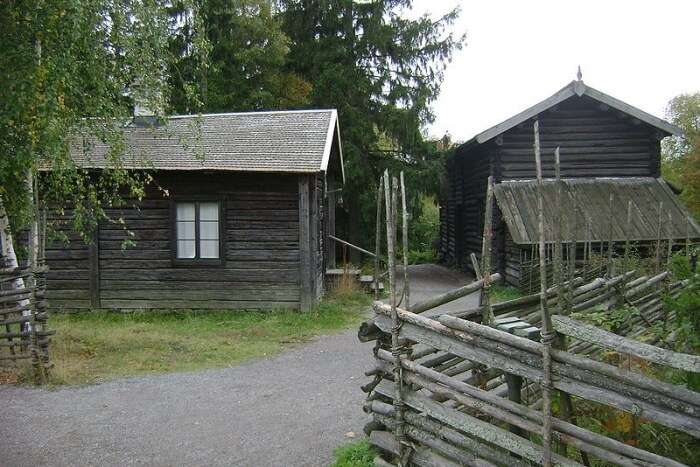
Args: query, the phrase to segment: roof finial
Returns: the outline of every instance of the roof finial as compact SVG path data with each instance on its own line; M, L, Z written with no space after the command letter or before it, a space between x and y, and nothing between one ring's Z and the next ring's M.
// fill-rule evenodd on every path
M581 67L579 64L577 72L577 77L578 81L582 81L582 74Z

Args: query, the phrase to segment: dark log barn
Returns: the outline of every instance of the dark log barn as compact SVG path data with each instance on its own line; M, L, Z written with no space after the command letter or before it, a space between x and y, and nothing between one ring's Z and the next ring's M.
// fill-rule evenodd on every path
M595 205L611 192L615 193L613 210L620 219L625 219L628 199L632 199L641 214L657 225L659 202L663 202L668 215L672 215L671 228L661 232L665 239L668 235L683 243L687 235L700 238L700 229L665 182L660 177L660 141L667 136L682 134L677 127L586 85L579 77L549 98L474 137L457 148L447 167L448 188L446 197L441 202L440 255L445 262L466 270L471 269L470 254L481 255L485 196L488 176L494 176L496 200L494 220L493 265L510 284L517 285L520 277L520 263L537 241L537 234L527 230L533 228L533 184L524 182L535 180L536 174L533 147L533 122L538 119L545 177L554 177L554 148L560 146L562 177L571 181L566 186L573 196L578 196L578 214L597 225L588 239L580 229L575 240L608 241L610 229L599 224L609 225L609 204ZM640 227L629 232L632 240L650 240L646 227ZM625 239L618 225L615 240Z
M125 129L126 155L122 163L128 168L149 170L153 177L143 201L106 211L114 222L101 222L90 246L68 231L69 245L61 242L47 246L48 294L53 308L160 309L236 309L309 308L322 296L325 265L334 258L334 246L327 236L334 233L335 193L344 181L343 162L336 110L240 113L169 117L161 125L141 116ZM87 151L81 149L83 141L76 144L72 155L80 167L98 170L106 167L107 145L91 140ZM127 238L135 244L123 249Z

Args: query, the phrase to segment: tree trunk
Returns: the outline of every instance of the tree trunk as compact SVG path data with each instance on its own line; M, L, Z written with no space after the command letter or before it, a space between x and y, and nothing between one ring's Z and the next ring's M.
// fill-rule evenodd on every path
M3 266L6 268L17 268L19 265L14 248L10 227L10 223L3 201L1 194L0 196L0 257L4 262ZM16 278L8 283L11 289L14 290L25 288L25 284L23 278ZM17 306L21 307L29 305L29 299L24 299L17 302ZM25 309L23 316L31 315L31 311Z

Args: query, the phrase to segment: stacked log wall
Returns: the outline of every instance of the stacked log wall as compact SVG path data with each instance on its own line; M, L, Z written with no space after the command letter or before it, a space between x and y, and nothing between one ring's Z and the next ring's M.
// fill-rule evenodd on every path
M605 106L586 96L571 98L538 115L544 177L554 177L554 147L560 146L562 176L566 178L583 177L660 177L660 135L656 129L614 109ZM482 144L472 144L458 149L448 173L450 183L448 195L441 218L441 252L446 262L470 269L469 255L473 252L480 257L483 228L483 207L487 177L492 174L496 183L506 180L528 180L536 178L533 145L532 121L527 121ZM520 251L512 242L500 210L496 207L494 218L493 262L495 270L501 272L509 283L517 282ZM459 223L460 209L462 217L461 230Z
M660 176L660 147L658 130L587 97L587 96L571 98L538 115L544 177L554 177L553 155L555 147L560 147L562 177L656 177ZM500 164L501 180L536 179L533 151L533 138L532 122L528 121L505 132L497 138Z
M49 285L47 289L47 297L52 306L57 307L69 306L74 309L88 309L91 305L90 287L91 281L90 246L76 233L71 229L73 214L73 210L65 210L62 215L59 211L50 211L46 216L53 226L52 240L47 242L45 250L46 261L50 268L46 275ZM26 238L23 234L17 242L25 247L27 243Z
M106 210L113 219L123 219L124 223L101 223L95 248L98 252L99 308L140 309L147 308L242 309L298 308L300 299L298 177L293 175L173 172L155 174L156 184L149 189L145 198L135 207ZM224 202L225 219L224 264L215 266L178 266L173 264L171 248L171 200L166 194L166 189L169 196L184 199L206 196ZM61 245L47 250L47 261L50 268L48 288L51 304L60 308L90 308L90 247L78 240L67 247ZM136 245L122 248L126 239L132 240Z

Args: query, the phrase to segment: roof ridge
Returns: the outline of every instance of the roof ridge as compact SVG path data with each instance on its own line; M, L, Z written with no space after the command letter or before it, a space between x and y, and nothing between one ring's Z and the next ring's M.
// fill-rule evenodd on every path
M248 115L246 116L255 115L291 114L300 113L327 113L336 111L336 109L330 108L326 109L304 109L282 110L253 111L231 112L212 113L192 114L171 115L164 118L169 120L174 119L196 118L201 117L214 117L229 116Z

